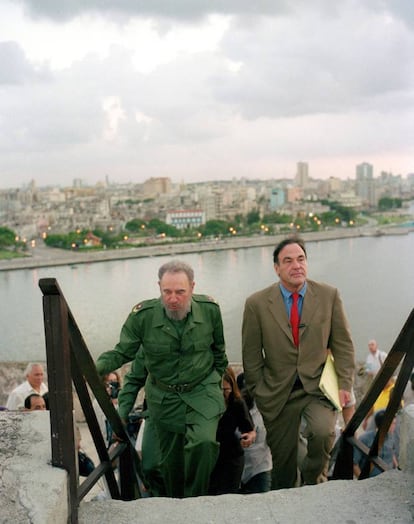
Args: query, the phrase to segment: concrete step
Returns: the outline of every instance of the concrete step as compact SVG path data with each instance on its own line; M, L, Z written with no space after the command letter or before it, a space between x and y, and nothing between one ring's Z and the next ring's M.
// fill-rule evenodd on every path
M135 522L141 524L238 524L242 523L279 524L307 524L311 523L326 524L366 524L393 523L406 524L414 522L414 477L395 469L371 479L360 481L331 481L318 485L253 495L225 495L213 497L202 497L182 499L150 498L129 502L109 500L82 502L79 511L79 524L100 524L105 523L130 524Z

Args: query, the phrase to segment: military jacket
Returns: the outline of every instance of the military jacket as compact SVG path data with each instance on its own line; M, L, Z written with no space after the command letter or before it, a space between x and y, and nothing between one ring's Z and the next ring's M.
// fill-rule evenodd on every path
M151 416L172 430L181 432L191 413L190 407L207 418L213 417L224 411L223 397L220 387L221 377L228 363L226 355L221 314L218 304L207 296L194 294L190 311L181 338L173 324L166 315L160 299L146 300L136 305L128 317L122 328L119 342L113 350L102 354L97 360L97 370L101 375L120 367L127 362L134 361L129 375L132 383L126 384L126 393L119 395L120 415L125 417L125 407L130 408L132 396L145 384L146 396ZM157 381L169 386L190 384L195 385L188 391L167 391L158 386Z

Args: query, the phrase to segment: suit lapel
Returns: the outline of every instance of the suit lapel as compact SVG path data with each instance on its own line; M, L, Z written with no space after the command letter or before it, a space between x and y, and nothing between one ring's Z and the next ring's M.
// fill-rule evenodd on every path
M304 325L303 330L306 330L306 328L310 323L319 305L319 301L315 290L310 281L307 281L307 287L304 299L301 318L300 321L301 324Z
M278 284L276 284L269 289L268 298L268 303L269 311L273 318L279 325L280 327L293 342L293 338L290 325L282 295Z

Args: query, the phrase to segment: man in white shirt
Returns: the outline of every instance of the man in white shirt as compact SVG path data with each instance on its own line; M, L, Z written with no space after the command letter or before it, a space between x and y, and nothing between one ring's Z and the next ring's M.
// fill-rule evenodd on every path
M25 371L26 381L15 388L9 395L6 405L7 410L11 411L24 409L24 403L26 398L31 394L35 393L42 396L49 390L43 381L44 377L44 370L42 365L38 363L29 363Z
M367 356L365 366L367 374L372 378L377 374L381 367L387 357L387 353L379 350L376 340L373 339L368 342L369 355Z

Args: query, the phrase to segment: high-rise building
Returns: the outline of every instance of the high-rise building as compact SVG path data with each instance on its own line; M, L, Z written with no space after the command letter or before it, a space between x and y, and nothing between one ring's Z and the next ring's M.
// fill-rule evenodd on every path
M356 179L357 181L362 180L364 181L373 179L373 166L367 162L363 162L363 163L357 165L356 168Z
M356 165L356 193L361 199L364 203L373 206L377 205L376 193L375 188L375 182L373 176L373 166L366 162Z
M295 185L302 188L306 187L308 185L309 177L309 170L308 163L304 162L298 162L297 165L297 170L295 178Z

